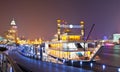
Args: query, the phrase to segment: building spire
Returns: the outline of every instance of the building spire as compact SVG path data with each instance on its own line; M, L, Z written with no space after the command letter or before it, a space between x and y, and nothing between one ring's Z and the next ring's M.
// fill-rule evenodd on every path
M11 22L11 25L16 25L14 18L13 19Z

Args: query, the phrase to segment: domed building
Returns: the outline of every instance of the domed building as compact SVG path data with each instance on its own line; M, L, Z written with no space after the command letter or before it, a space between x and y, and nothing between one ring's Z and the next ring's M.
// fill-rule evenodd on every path
M5 38L11 43L17 43L17 26L14 19L11 21L10 28L5 34Z

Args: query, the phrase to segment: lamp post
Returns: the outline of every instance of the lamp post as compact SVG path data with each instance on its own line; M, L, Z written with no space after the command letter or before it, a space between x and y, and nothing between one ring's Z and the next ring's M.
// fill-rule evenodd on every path
M81 29L81 34L83 38L84 41L85 35L85 30L84 25L84 21L80 21Z
M57 27L58 25L57 31L58 37L58 41L60 41L60 33L61 35L60 28L61 20L59 18L57 21ZM59 59L60 57L60 46L59 48ZM60 42L59 43L60 45Z
M61 20L59 18L57 21L57 26L58 26L57 30L58 38L58 42L60 39L60 26Z

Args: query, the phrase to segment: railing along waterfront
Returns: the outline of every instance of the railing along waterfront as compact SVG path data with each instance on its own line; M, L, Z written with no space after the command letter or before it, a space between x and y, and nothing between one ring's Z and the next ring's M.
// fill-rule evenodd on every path
M10 57L8 57L10 56L5 53L0 53L0 71L3 72L23 72L19 66L17 65L15 61L12 61L14 60Z

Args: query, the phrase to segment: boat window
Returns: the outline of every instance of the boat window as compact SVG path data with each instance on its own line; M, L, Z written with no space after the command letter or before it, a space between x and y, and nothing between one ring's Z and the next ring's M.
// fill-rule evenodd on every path
M81 43L77 43L75 44L77 48L84 48L79 44Z

